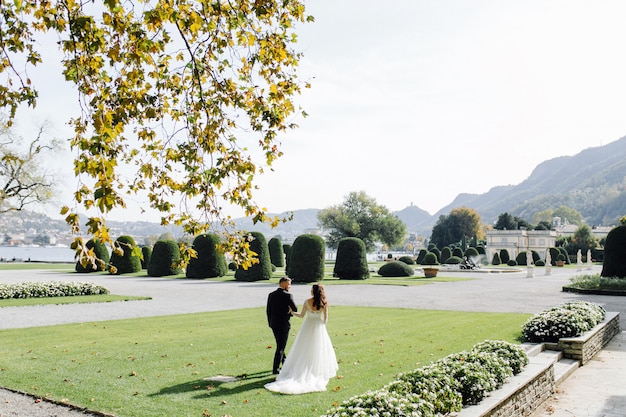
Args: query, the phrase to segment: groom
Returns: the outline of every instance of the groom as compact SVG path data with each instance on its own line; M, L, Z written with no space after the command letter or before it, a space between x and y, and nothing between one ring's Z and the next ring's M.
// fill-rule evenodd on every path
M291 314L289 308L294 311L298 311L292 296L289 292L291 285L291 278L284 277L279 280L279 288L269 294L267 302L266 311L269 326L272 330L276 341L276 350L272 367L273 374L279 374L279 368L286 358L285 351L286 346L290 329L290 320Z

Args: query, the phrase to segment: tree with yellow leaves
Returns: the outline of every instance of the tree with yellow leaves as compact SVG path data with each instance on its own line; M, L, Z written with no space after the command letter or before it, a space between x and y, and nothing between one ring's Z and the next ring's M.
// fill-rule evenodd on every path
M111 243L104 215L114 208L125 207L124 195L145 192L152 207L162 213L161 224L176 223L192 236L205 232L214 224L220 224L230 231L222 249L234 251L236 262L245 266L252 262L248 238L229 228L232 220L221 212L223 203L242 207L254 221L280 222L278 218L271 219L253 200L254 178L282 155L277 135L295 127L292 119L298 111L292 100L306 84L300 81L296 71L301 54L293 49L296 42L295 25L312 20L299 0L141 0L131 1L107 0L100 2L69 0L17 0L0 3L0 104L8 112L10 125L20 105L35 106L42 86L32 85L27 71L42 63L38 40L42 36L57 36L63 57L60 68L66 80L76 86L81 112L69 121L74 133L70 146L75 151L74 170L78 182L73 209L66 205L62 211L75 233L80 231L77 208L97 209L100 215L88 218L88 232L101 241ZM89 254L78 237L74 245L78 253ZM134 167L134 176L121 175L121 169Z

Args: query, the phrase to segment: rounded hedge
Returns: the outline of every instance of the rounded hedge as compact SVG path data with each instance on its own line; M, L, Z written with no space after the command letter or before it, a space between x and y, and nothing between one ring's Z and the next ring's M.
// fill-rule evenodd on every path
M180 274L182 271L179 266L181 259L181 255L179 246L177 242L173 240L162 240L155 243L147 270L148 276L155 277L167 276Z
M445 262L445 264L455 265L459 264L463 261L462 258L461 258L457 256L450 256Z
M417 264L421 264L422 263L424 256L429 252L425 249L420 249L420 250L417 257L416 262Z
M424 257L424 258L421 264L424 265L439 265L438 259L436 254L432 252L428 252Z
M477 258L480 255L477 249L473 247L470 247L465 251L464 256L465 256L469 259Z
M613 277L626 278L626 225L621 225L611 230L608 234L606 238L604 250L604 261L601 276L604 277Z
M141 263L141 249L137 247L133 237L126 235L122 235L116 239L114 246L122 250L121 254L116 251L113 251L110 261L111 266L110 270L112 274L120 274L140 272L142 270Z
M75 271L81 273L88 273L93 272L102 271L106 270L107 265L110 260L110 255L106 245L97 239L89 239L85 245L88 250L93 249L93 254L95 258L95 263L89 262L84 266L82 265L80 259L76 264Z
M415 263L414 259L412 257L408 256L402 256L397 260L403 262L408 265L414 265Z
M186 269L186 277L193 279L211 278L225 276L228 270L225 257L218 249L220 241L216 235L207 233L196 236L191 246L197 253L196 257L190 259Z
M264 280L269 280L272 276L272 269L267 242L264 235L259 232L251 232L252 240L250 243L250 249L256 253L259 262L254 264L246 269L239 266L238 267L235 273L235 280L240 281L245 281L250 282Z
M294 241L290 250L289 257L288 276L295 282L314 282L322 280L324 276L325 243L323 239L319 236L311 234L304 234L297 237Z
M442 263L446 263L446 260L451 257L453 256L453 252L451 248L448 246L447 246L443 248L441 252L441 259Z
M461 248L459 247L455 247L452 253L452 256L456 256L460 258L464 257L463 256L463 252Z
M399 261L391 261L386 263L380 267L377 273L384 277L399 277L412 276L414 272L413 268L403 262Z
M150 246L143 246L141 249L143 258L141 261L142 269L147 269L152 255L152 247Z
M285 272L287 275L289 264L289 258L291 249L291 245L289 244L283 244L283 250L285 257Z
M338 243L336 260L333 272L333 275L341 279L349 279L356 280L370 278L366 255L366 248L364 243L361 239L354 237L342 238Z
M507 249L501 249L500 252L500 258L502 263L504 263L508 264L510 257L509 253Z
M510 259L507 263L508 266L516 266L518 265L516 261L512 259Z
M271 264L277 267L284 267L285 263L285 256L281 239L278 237L274 237L269 240L268 244L268 248L270 257Z

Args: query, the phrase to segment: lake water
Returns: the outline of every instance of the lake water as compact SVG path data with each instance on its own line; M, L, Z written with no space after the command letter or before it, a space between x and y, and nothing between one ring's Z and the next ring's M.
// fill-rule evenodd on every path
M10 261L14 259L17 261L26 261L51 262L63 262L74 263L74 251L68 247L34 247L4 246L0 246L0 257L4 261Z

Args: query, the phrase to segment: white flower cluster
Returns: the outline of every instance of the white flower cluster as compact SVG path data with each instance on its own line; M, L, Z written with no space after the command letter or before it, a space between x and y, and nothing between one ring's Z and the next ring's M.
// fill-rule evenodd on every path
M606 312L603 307L589 302L582 301L567 303L544 311L537 314L530 318L523 326L522 331L522 335L525 341L534 343L547 342L557 342L560 338L571 337L576 337L581 335L592 328L604 319Z
M363 417L367 416L386 417L430 417L441 416L460 411L464 404L473 404L479 402L486 393L499 387L509 376L519 373L528 362L526 354L521 347L502 341L486 341L477 345L470 351L450 355L432 364L398 376L397 380L378 390L355 396L328 411L321 417Z
M109 290L104 287L90 283L80 282L53 282L32 282L8 284L0 284L0 299L16 299L31 298L54 297L89 295L108 294Z

